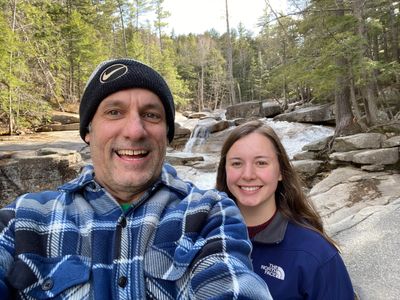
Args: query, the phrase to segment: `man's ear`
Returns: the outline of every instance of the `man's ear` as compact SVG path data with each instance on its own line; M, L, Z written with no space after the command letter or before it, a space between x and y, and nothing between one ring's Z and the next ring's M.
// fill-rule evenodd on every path
M91 122L90 122L87 127L87 131L85 135L85 139L84 139L87 144L90 144L90 133L92 129L92 127Z
M90 144L90 133L86 133L85 138L86 139L84 139L87 144Z

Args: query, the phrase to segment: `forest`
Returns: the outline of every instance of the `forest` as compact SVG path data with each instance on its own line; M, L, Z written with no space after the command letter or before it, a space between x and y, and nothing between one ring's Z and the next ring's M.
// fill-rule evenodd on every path
M314 104L323 103L334 103L336 118L336 134L343 135L372 130L400 119L400 43L400 2L391 0L289 0L289 10L285 13L274 11L268 0L259 21L259 33L251 32L241 24L233 28L229 21L229 0L225 0L226 14L226 31L221 33L212 28L201 34L177 35L166 30L171 13L164 9L162 0L0 0L0 129L0 134L14 134L23 129L36 127L49 121L51 110L76 112L86 81L98 63L109 58L130 57L151 65L165 77L172 90L178 110L211 110L251 100L278 101L285 109L292 103ZM156 17L151 21L146 17L150 12Z

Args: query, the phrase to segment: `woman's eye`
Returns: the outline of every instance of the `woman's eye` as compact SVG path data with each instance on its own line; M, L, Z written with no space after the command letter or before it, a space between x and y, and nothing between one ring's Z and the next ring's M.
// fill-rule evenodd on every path
M259 161L258 160L257 165L262 166L268 165L268 162L264 161Z
M236 167L242 166L241 165L241 163L239 162L233 162L232 161L231 166Z

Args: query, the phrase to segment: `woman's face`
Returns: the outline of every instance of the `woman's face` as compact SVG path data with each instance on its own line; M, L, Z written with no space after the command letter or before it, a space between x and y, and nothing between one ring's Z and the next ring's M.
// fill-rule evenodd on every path
M276 208L275 199L275 193L278 183L282 178L275 147L268 137L256 132L254 132L236 141L229 150L226 157L226 171L227 185L229 190L235 198L238 206L242 211L257 209L257 212L274 213Z

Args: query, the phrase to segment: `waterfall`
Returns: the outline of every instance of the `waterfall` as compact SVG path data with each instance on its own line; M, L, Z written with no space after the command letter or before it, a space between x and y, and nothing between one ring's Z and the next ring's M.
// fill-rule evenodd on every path
M201 125L197 124L194 129L189 139L184 148L183 152L192 153L192 150L194 146L199 146L205 143L210 134L208 127L206 126Z
M301 123L282 121L275 121L263 118L261 120L273 128L281 140L291 160L296 153L301 152L303 146L334 134L334 127L319 125ZM210 134L209 130L210 126L203 123L195 126L189 139L185 146L184 152L188 155L194 151L204 156L205 160L218 160L219 150L222 146L223 141L233 127L220 132ZM192 173L182 171L180 174L183 178L194 182L201 188L212 188L215 184L215 171L199 169ZM212 146L213 152L209 152L210 144Z
M293 158L294 155L302 151L303 146L309 144L326 137L330 136L334 134L334 128L327 126L310 124L293 122L281 121L274 121L271 119L267 119L263 121L273 128L279 137L289 157L289 158Z

